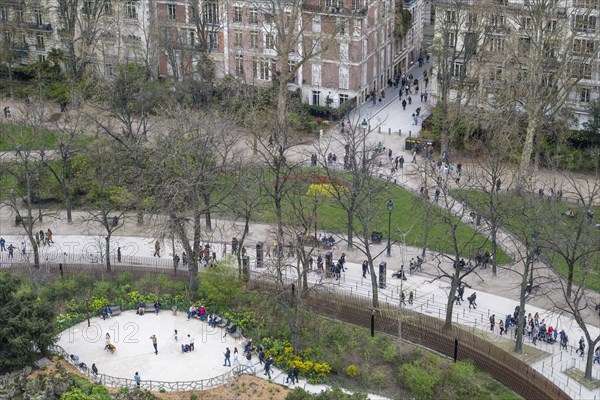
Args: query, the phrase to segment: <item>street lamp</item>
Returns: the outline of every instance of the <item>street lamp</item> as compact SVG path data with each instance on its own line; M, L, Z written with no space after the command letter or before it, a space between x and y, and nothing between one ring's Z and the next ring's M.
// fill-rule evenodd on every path
M369 124L366 119L363 119L361 125L363 132L363 136L362 163L361 170L362 172L366 172L366 137L369 126Z
M317 236L318 236L317 227L317 216L318 218L317 210L318 198L315 196L313 200L314 202L314 206L315 224L315 242L317 243L317 247L318 247Z
M388 231L387 252L387 257L391 257L391 214L393 210L393 203L391 199L389 199L387 203L388 217Z

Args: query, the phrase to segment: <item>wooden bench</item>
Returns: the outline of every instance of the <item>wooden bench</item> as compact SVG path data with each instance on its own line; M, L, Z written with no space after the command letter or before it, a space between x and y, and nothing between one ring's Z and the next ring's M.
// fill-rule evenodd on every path
M15 215L15 226L19 226L22 224L26 226L29 226L31 222L31 220L30 218L25 216L21 216L17 215L16 217Z
M223 318L221 322L215 325L220 328L224 328L228 326L229 321L225 318Z
M113 316L120 315L122 311L121 310L120 306L113 306L115 307L111 307L111 311L112 311L111 315Z

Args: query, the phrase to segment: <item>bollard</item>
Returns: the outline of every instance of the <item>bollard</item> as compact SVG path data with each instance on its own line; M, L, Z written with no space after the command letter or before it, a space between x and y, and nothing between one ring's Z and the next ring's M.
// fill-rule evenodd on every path
M459 314L458 312L457 314L457 318L456 322L458 322Z
M409 138L412 137L412 132L413 131L409 130Z
M429 307L429 300L427 299L426 303L426 307Z
M381 126L379 126L378 129L378 133L381 133Z
M399 136L401 136L401 132L400 128L398 132Z
M421 314L423 311L423 305L421 304L420 308L421 306Z
M388 134L391 135L391 128L389 128L389 130Z
M441 318L441 311L442 310L438 309L438 318Z

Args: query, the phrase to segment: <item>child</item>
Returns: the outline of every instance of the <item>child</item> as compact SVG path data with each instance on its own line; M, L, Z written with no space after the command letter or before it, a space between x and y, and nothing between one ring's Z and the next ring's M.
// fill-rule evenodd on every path
M174 331L174 339L177 343L178 339L178 332L176 328Z

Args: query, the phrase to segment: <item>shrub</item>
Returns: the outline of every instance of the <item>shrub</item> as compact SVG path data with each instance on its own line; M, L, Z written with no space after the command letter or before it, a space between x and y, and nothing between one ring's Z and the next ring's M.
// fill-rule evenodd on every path
M359 367L353 364L347 367L347 375L353 378L357 377L360 373L360 371Z
M422 367L416 362L409 364L405 364L401 367L400 372L401 378L414 396L420 399L428 399L432 398L433 392L438 380L437 375L431 371L424 371Z

